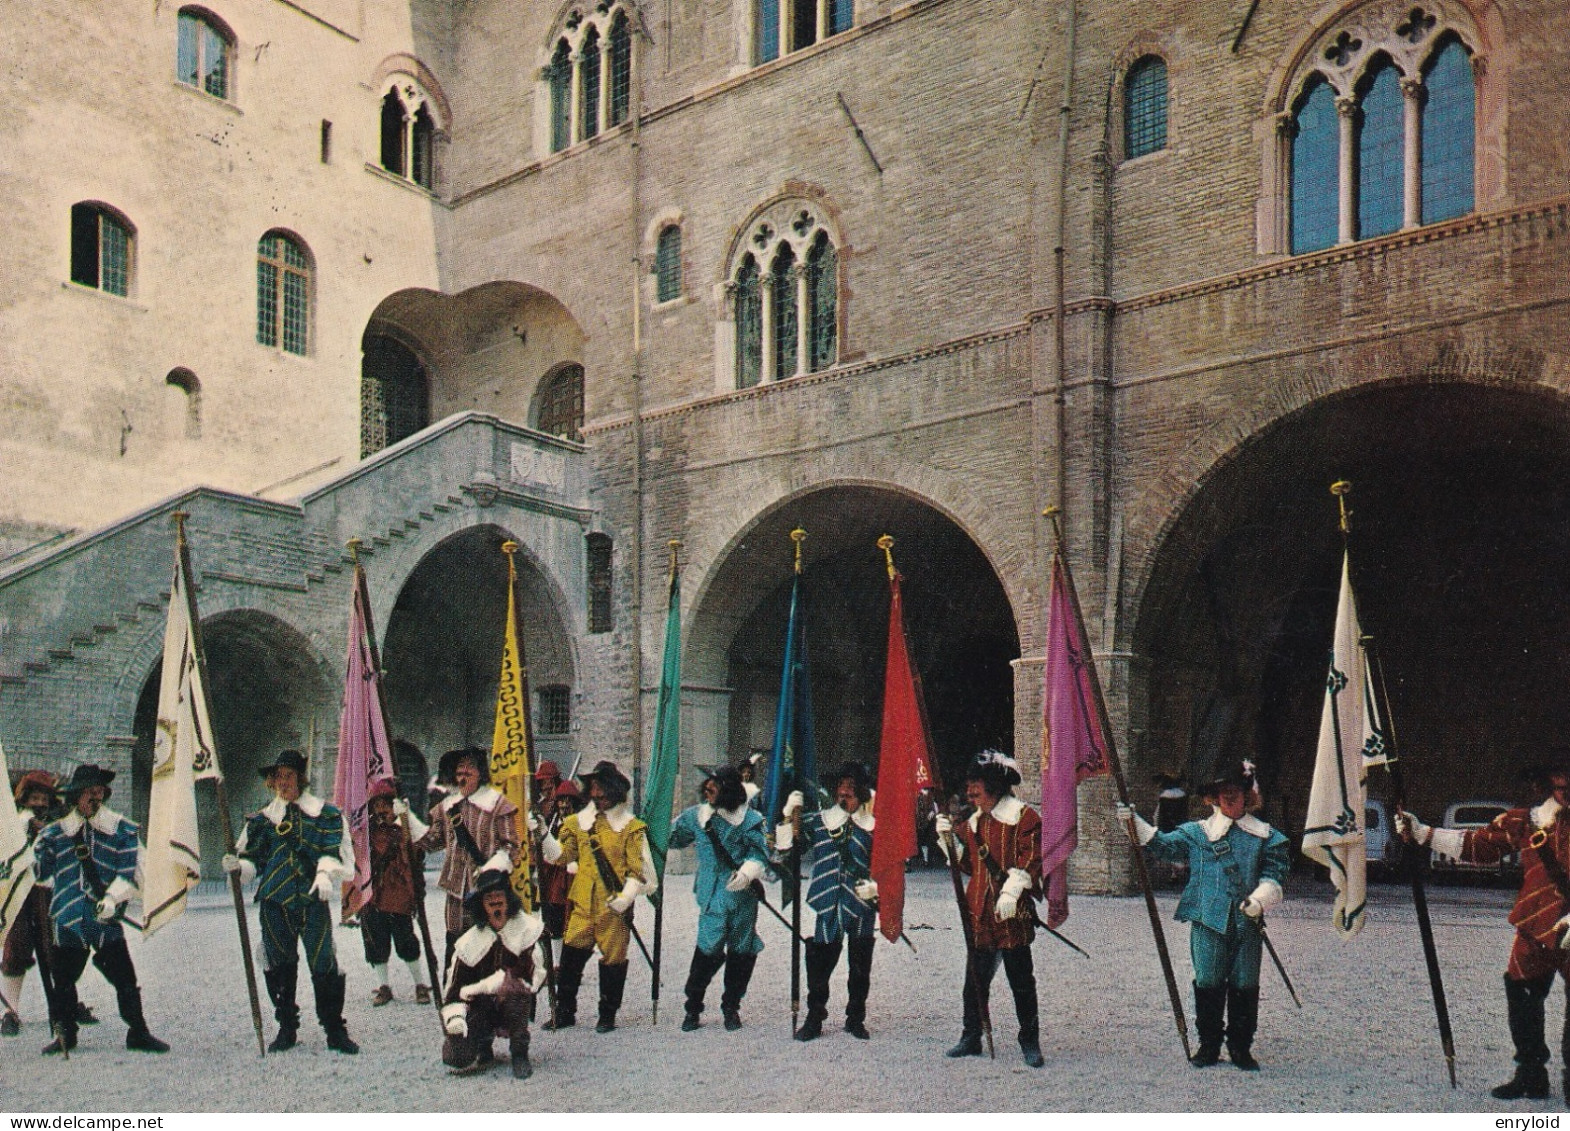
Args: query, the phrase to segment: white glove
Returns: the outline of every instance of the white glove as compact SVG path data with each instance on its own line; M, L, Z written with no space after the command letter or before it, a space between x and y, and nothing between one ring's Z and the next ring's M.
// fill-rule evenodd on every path
M935 830L938 836L942 838L952 834L953 828L952 822L948 816L943 814L938 814L935 819Z
M409 813L409 806L407 801L402 798L395 798L391 805L392 811L395 817L401 819Z
M787 820L804 807L804 795L799 791L793 791L788 796L781 815Z
M579 866L577 861L571 861L566 867L567 875L576 876L579 870Z
M1563 917L1555 924L1555 928L1561 932L1560 939L1558 945L1560 949L1570 950L1570 913Z
M1249 896L1242 901L1239 907L1243 914L1252 919L1259 919L1264 913L1264 907L1254 896Z
M469 1001L478 996L493 995L499 992L505 980L505 971L497 970L485 978L460 988L459 997L464 1001Z
M1118 802L1115 806L1116 817L1121 822L1125 824L1135 819L1137 815L1133 807L1123 802Z
M750 879L742 872L738 870L732 874L732 875L725 885L728 892L737 893L744 891L750 886Z
M867 879L856 884L853 890L856 897L865 903L870 904L876 902L878 898L878 886L875 880Z
M462 1014L455 1014L445 1020L445 1030L449 1035L460 1038L467 1037L468 1031L466 1017Z
M536 815L531 812L527 818L527 829L531 834L539 832L540 824Z
M225 853L221 859L221 866L226 873L237 873L241 871L243 862L237 855L230 853Z
M610 899L608 902L609 909L619 915L623 914L633 905L634 899L623 893Z
M107 923L114 919L118 909L118 904L112 899L106 896L96 904L95 917L99 923Z
M764 871L764 866L760 861L753 859L746 859L740 864L736 871L727 883L726 890L732 892L740 892L745 890L755 881L761 879Z
M326 871L317 874L310 888L310 893L318 899L324 902L329 902L334 884L331 877Z
M1011 919L1016 915L1018 903L1018 896L1006 891L1001 893L996 903L995 915L999 921Z
M1419 845L1426 845L1432 840L1433 828L1422 823L1414 814L1398 809L1392 819L1397 832L1404 839L1414 842Z
M529 982L529 990L536 995L546 983L546 970L543 962L537 959L534 964L533 973Z

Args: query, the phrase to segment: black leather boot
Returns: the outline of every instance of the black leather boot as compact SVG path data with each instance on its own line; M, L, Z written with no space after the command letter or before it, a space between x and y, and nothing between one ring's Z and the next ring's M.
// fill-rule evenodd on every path
M1259 988L1255 986L1250 988L1227 987L1226 1044L1230 1060L1238 1068L1247 1071L1258 1071L1260 1066L1251 1053L1251 1047L1257 1029Z
M276 1020L279 1026L278 1033L268 1047L269 1052L282 1052L293 1048L297 1044L300 1013L296 1000L298 964L292 964L264 971L264 979L269 997L274 1006Z
M616 1015L622 1002L628 971L628 962L610 966L601 961L599 968L599 983L600 987L599 1008L596 1032L606 1033L614 1031Z
M545 1022L544 1027L548 1032L572 1027L576 1024L577 1001L583 973L593 953L592 948L563 946L557 971L555 1016Z
M1209 1067L1218 1064L1225 1034L1226 986L1200 987L1196 982L1193 988L1196 1011L1196 1028L1199 1039L1199 1048L1190 1059L1195 1067Z
M873 958L875 938L869 937L864 939L849 939L848 944L848 958L849 974L847 986L848 1000L845 1017L845 1031L854 1037L864 1040L871 1039L865 1024L867 1000L870 988L870 972Z
M1504 978L1509 1028L1515 1048L1516 1070L1511 1080L1492 1089L1490 1094L1497 1099L1506 1100L1546 1098L1550 1093L1546 1064L1550 1057L1545 1038L1545 1001L1552 987L1553 975L1549 974L1546 978L1524 981Z
M312 973L312 980L317 1016L326 1036L327 1048L345 1055L353 1055L359 1053L359 1047L349 1036L343 1012L346 990L346 976L340 972L327 973Z
M739 1011L739 1006L747 990L757 959L757 955L744 955L731 952L725 960L724 988L721 1003L725 1030L734 1031L742 1027Z
M829 994L829 978L838 957L839 949L836 945L807 941L806 946L805 963L808 988L807 999L807 1009L805 1019L794 1035L794 1039L804 1042L816 1039L822 1035L822 1026L827 1016L827 1002Z
M689 970L689 974L685 987L685 1013L681 1027L683 1031L693 1031L700 1027L700 1017L704 1007L704 998L708 986L725 961L723 953L712 955L695 948Z

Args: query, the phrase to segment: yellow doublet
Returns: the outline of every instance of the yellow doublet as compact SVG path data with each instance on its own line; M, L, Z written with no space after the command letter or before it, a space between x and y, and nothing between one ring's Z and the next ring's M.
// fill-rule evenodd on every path
M621 894L628 876L645 883L654 877L647 849L646 824L619 806L604 814L591 806L566 818L558 834L562 862L576 862L577 868L568 894L569 914L563 940L565 946L584 948L598 946L605 964L616 965L627 961L631 907L625 916L609 909L609 900ZM595 842L613 871L618 886L608 890L594 852Z

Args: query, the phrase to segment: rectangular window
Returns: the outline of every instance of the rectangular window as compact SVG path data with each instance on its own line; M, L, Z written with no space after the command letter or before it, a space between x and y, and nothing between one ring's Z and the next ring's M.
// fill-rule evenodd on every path
M290 271L284 273L283 346L285 351L302 355L307 354L307 281L303 274Z
M123 297L129 294L130 258L130 244L129 235L125 228L101 214L98 215L101 253L100 288L106 292Z
M257 266L258 297L257 342L267 346L277 346L278 304L278 269L267 262L259 262Z
M325 164L330 164L332 159L332 135L333 123L328 120L322 120L320 128L320 163Z
M612 540L604 534L589 534L587 538L587 564L589 633L602 633L611 631L613 627L612 588Z
M71 282L96 289L122 297L128 297L131 273L132 237L129 228L101 207L89 204L73 205L71 216Z
M754 63L759 64L775 60L780 55L779 28L780 13L779 8L781 0L756 0L755 9L755 42Z
M74 205L72 211L71 281L80 285L95 288L99 285L98 211L87 205Z
M853 0L825 0L828 6L827 17L828 35L835 35L849 30L853 24L853 16L854 4Z
M179 82L193 87L198 85L198 35L202 25L193 15L181 14L178 23L177 61L177 77Z

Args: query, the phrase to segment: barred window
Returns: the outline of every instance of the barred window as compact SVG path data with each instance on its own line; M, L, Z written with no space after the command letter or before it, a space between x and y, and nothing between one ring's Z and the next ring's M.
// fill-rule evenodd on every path
M584 370L580 364L566 364L545 379L538 395L537 421L536 426L539 431L580 442L584 413Z
M612 581L613 545L610 537L602 533L591 533L586 536L587 609L589 633L603 633L613 629L613 596Z
M129 296L132 272L133 233L129 222L102 205L81 202L71 208L71 282L122 297Z
M579 140L595 137L599 131L599 120L601 73L602 63L598 30L592 27L584 39L580 50L581 58L579 66L579 93L580 113Z
M627 18L623 15L618 15L611 28L608 53L609 77L609 103L607 109L607 126L616 126L627 120L630 106L631 86L632 41Z
M182 9L178 16L177 53L177 77L179 82L221 99L229 99L234 37L210 14L194 9Z
M361 454L363 458L402 440L426 427L429 422L428 373L416 353L395 339L382 334L367 337L362 356L361 404Z
M561 735L571 733L571 688L565 685L547 685L540 688L537 694L538 707L537 716L539 733L546 735Z
M680 226L673 224L665 227L659 233L655 256L656 301L660 303L668 302L680 297L682 292L681 263L682 236Z
M1166 63L1157 56L1147 56L1138 60L1128 71L1125 86L1125 157L1132 159L1164 149L1167 143L1168 97L1168 76Z
M258 343L301 355L307 354L309 345L309 312L311 277L310 261L303 246L290 236L279 232L270 232L259 241L257 269L258 294L256 339Z

